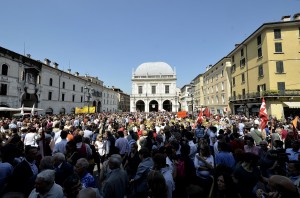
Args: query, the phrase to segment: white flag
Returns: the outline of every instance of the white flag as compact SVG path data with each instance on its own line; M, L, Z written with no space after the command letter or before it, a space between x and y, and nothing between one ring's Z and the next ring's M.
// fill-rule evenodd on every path
M35 105L34 103L31 111L31 115L34 116L35 110Z

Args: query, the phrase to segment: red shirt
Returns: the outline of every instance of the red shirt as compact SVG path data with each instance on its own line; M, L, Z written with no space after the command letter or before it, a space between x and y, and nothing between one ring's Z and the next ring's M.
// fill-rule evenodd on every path
M286 139L288 132L287 130L282 129L281 134L283 140Z

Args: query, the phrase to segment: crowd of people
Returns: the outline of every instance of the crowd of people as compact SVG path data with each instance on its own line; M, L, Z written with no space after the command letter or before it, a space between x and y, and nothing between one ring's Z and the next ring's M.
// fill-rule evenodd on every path
M297 128L292 123L291 119L284 120L270 119L265 129L260 129L260 119L254 116L248 117L241 115L216 115L199 120L195 114L184 118L179 118L176 113L164 112L147 113L139 112L137 113L102 113L79 115L44 115L18 119L8 118L0 118L0 197L59 198L91 197L118 198L170 198L201 197L230 198L269 198L299 197L300 187L300 145Z

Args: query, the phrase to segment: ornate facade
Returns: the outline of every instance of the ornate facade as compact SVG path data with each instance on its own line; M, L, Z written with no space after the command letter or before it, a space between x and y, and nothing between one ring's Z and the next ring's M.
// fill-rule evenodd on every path
M146 112L161 111L178 112L178 95L176 87L176 71L171 68L171 66L166 63L162 62L151 62L149 63L144 63L137 67L136 71L133 71L132 78L132 93L130 99L130 108L131 112Z

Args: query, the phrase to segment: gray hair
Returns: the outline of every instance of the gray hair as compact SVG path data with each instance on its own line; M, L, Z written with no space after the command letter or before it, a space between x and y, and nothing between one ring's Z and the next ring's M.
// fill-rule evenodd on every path
M115 165L115 166L120 167L122 163L122 157L118 154L114 154L110 156L109 161Z
M59 152L60 153L55 153L53 156L53 158L55 158L60 162L62 162L66 161L65 155L64 154Z
M53 170L48 169L46 170L45 170L41 172L37 175L37 180L38 178L47 183L53 183L55 180L55 171Z
M51 156L45 156L40 162L40 169L43 170L50 169L54 169L54 164L53 157Z
M86 171L89 167L89 161L88 163L87 159L83 158L81 158L77 160L77 163L81 165L81 167L85 169Z

